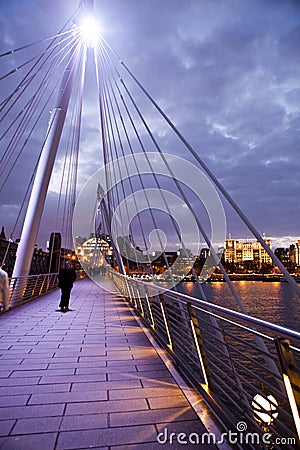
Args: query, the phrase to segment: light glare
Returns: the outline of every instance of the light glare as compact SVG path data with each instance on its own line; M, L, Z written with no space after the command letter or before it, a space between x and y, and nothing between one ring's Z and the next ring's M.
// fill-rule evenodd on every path
M100 30L99 25L95 19L93 18L86 18L84 22L81 24L80 28L80 32L82 39L84 43L87 47L95 47L97 44L99 40L100 34Z

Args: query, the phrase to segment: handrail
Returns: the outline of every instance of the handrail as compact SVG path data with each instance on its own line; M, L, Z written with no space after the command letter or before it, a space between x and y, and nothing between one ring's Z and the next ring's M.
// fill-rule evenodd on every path
M48 273L46 274L32 275L20 277L13 277L9 279L10 292L10 302L9 309L31 300L35 299L48 292L57 288L58 282L58 273ZM86 276L85 272L82 270L77 270L77 280ZM4 311L0 311L1 314ZM13 303L11 300L13 298Z
M254 325L258 326L263 327L271 331L278 333L282 336L292 339L299 339L299 345L300 343L300 333L294 330L284 327L280 325L274 324L258 318L244 314L234 310L230 310L227 308L214 304L209 303L203 300L188 296L188 295L176 292L169 291L170 297L187 301L197 307L201 305L206 308L212 311L218 311L231 318L241 319L241 320L249 325L249 326Z
M228 430L250 433L250 439L255 435L259 442L236 442L244 449L260 449L267 432L272 443L270 448L295 448L300 436L300 373L299 369L300 355L300 333L296 331L199 299L180 293L161 289L149 282L145 282L122 275L108 268L107 272L119 290L162 346L166 349L188 381L199 391ZM244 426L244 431L237 428L240 423Z

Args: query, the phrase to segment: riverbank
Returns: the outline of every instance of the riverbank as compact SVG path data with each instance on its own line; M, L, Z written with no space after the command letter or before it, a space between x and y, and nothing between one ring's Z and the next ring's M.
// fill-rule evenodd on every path
M230 280L233 281L253 281L274 282L287 282L282 274L256 274L250 273L252 274L228 274ZM225 280L222 274L214 274L206 281L209 282L220 282L225 281ZM300 276L293 276L293 277L297 283L300 283ZM192 278L191 280L187 280L189 281L193 281Z

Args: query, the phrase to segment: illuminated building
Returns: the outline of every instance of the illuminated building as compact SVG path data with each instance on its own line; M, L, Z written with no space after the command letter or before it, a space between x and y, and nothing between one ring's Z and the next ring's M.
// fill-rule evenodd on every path
M290 245L289 251L290 261L290 262L296 266L300 266L300 240L299 240L294 244Z
M229 238L225 241L224 256L225 262L232 263L241 263L247 261L253 261L259 263L259 264L272 263L271 257L269 256L267 252L258 241L242 241ZM271 248L271 239L263 237L267 246Z

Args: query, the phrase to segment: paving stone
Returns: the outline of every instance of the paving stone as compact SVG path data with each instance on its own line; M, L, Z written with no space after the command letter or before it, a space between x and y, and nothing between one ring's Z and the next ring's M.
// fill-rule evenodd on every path
M31 434L45 432L55 432L59 429L62 419L61 417L44 417L40 418L18 419L13 429L11 434L15 435L16 434Z
M166 369L162 370L159 370L155 371L151 370L147 371L148 370L140 371L139 372L139 376L145 379L156 379L169 378L170 376L170 372Z
M23 394L36 394L40 393L61 392L68 392L71 388L71 384L64 383L66 384L59 384L37 385L39 384L33 385L22 385L18 386L0 387L0 395L11 395L11 396Z
M26 405L30 396L28 395L13 395L15 396L10 395L6 396L7 395L1 395L1 389L0 392L0 408L6 407L9 406L17 406Z
M106 390L104 391L113 390L124 390L128 391L132 390L136 392L138 388L141 388L141 384L139 379L131 379L123 381L109 381L90 383L73 383L72 387L72 391L81 391L82 389L93 390ZM135 398L135 395L132 395L131 398Z
M0 420L0 436L7 436L10 432L15 423L15 420ZM0 418L3 419L3 417Z
M30 405L40 404L47 405L45 404L71 403L78 402L101 401L107 399L107 392L104 390L91 391L85 388L81 387L81 389L77 391L65 392L60 392L44 394L33 394L30 399L28 403Z
M0 378L6 378L10 376L12 372L12 370L2 370L1 368L0 373Z
M166 397L170 397L178 394L182 392L178 390L178 386L175 387L161 386L160 387L148 388L139 388L132 390L127 389L109 390L109 396L110 400L122 399L125 400L133 398L145 398Z
M57 416L62 415L64 411L64 404L55 404L51 405L31 405L11 407L5 407L2 412L0 411L0 416L2 413L2 418L5 413L5 419L16 419L23 418Z
M103 373L107 374L107 369L106 365L100 366L99 366L96 364L92 365L94 366L81 367L77 367L76 370L76 375L89 375Z
M2 438L0 438L0 446L1 450L53 450L55 447L55 443L57 438L57 434L53 433L46 433L42 434L32 434L20 436L13 436Z
M158 410L135 411L131 412L121 413L114 413L110 414L110 424L112 427L117 426L127 426L145 424L171 423L177 421L189 420L196 419L196 415L190 407L184 408L166 408Z
M11 378L14 377L33 377L37 376L41 377L47 374L48 377L54 377L61 376L72 375L75 373L75 369L71 368L66 368L62 369L56 369L58 370L53 369L45 370L47 369L39 370L16 370L11 374Z
M119 444L133 444L141 442L150 442L154 440L157 434L155 427L152 425L148 425L144 426L138 426L127 428L112 428L96 430L79 431L69 432L61 432L58 438L57 450L79 450L79 449L97 446L109 446Z
M130 399L125 402L122 400L109 401L97 402L81 403L71 404L67 404L65 414L68 415L77 415L88 414L103 413L126 411L135 411L148 409L148 405L145 399Z
M48 374L41 378L40 383L41 384L56 383L60 383L63 381L67 383L83 383L101 381L106 381L106 377L104 372L104 374L84 375L64 375L63 377L59 376L52 376Z
M48 363L44 363L34 362L26 360L23 360L21 364L19 366L15 366L14 370L44 370L48 368Z
M167 397L162 397L148 398L148 401L151 409L154 409L165 408L167 403L169 407L184 407L188 406L188 402L186 398L183 394L177 394L176 396L174 395Z
M76 354L77 355L70 357L69 355L68 357L60 355L54 355L49 361L50 364L64 364L65 366L70 363L78 362L78 355Z
M148 387L158 387L167 383L170 386L177 386L176 382L175 382L173 377L169 376L170 377L164 377L156 379L154 378L142 377L139 372L139 378L141 379L141 383L143 387L147 388Z
M22 385L20 386L27 385L33 385L38 384L41 378L42 377L25 377L25 376L22 378L15 377L13 378L6 378L1 379L1 385L2 387L9 386L13 386Z
M68 362L67 365L68 368L72 368L76 369L75 373L81 374L86 373L84 372L78 372L78 369L82 369L87 370L95 368L98 369L101 373L107 371L106 363L104 360L102 363L96 362L88 362L90 361L84 362L80 361L80 362L76 361L74 362ZM56 362L54 363L50 363L48 367L48 369L62 369L66 367L66 363ZM86 372L88 374L88 373L92 374L94 372Z
M108 381L123 381L133 379L137 379L141 380L141 378L139 374L136 370L132 370L125 372L119 372L115 371L113 372L108 369L107 378L108 376Z
M93 356L101 356L105 357L107 356L106 351L104 348L99 348L95 347L93 348L83 348L80 352L80 357Z
M60 427L60 431L82 430L97 429L104 428L108 427L108 414L87 414L89 415L84 415L64 416Z

